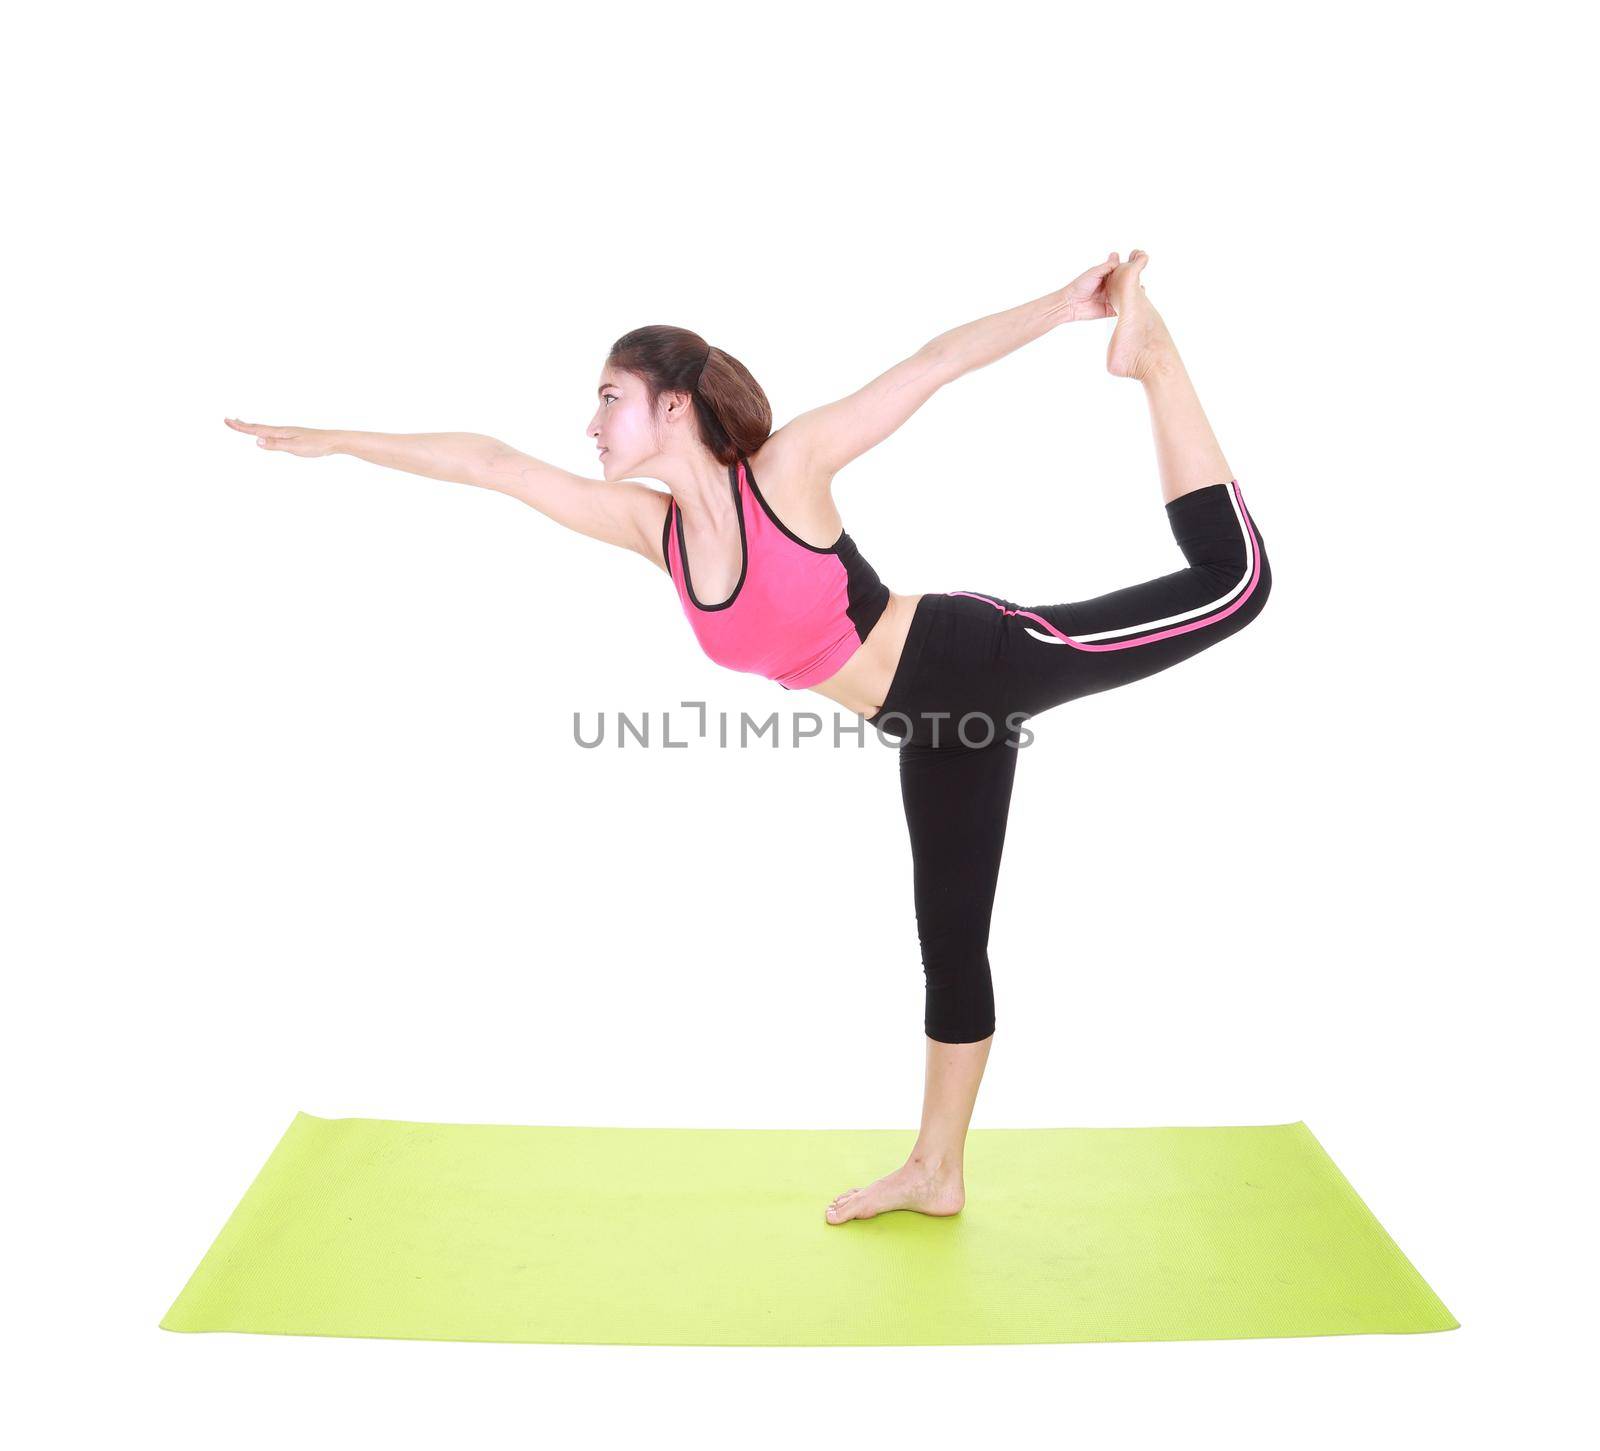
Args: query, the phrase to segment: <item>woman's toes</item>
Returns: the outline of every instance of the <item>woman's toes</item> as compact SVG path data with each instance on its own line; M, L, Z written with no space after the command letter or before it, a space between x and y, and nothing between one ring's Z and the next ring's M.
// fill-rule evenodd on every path
M839 1195L825 1210L825 1215L830 1223L838 1223L851 1216L860 1203L856 1198L862 1191L859 1186Z

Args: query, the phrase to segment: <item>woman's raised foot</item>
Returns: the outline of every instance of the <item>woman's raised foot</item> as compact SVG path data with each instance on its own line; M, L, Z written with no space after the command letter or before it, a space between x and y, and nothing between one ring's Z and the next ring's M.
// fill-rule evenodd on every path
M1141 381L1177 362L1176 349L1164 322L1149 300L1139 279L1149 256L1143 251L1135 249L1107 280L1108 299L1118 319L1108 347L1107 370L1117 376L1131 377Z

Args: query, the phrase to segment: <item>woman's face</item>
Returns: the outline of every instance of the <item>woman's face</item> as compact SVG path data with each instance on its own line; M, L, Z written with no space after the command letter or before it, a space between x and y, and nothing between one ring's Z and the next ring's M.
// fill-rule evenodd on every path
M600 449L599 458L604 478L625 478L641 471L644 464L656 456L660 448L659 431L651 411L644 381L635 375L614 367L602 369L598 390L597 408L586 431Z
M597 408L586 431L600 450L599 459L605 479L632 477L639 474L659 478L654 471L662 457L704 450L693 415L693 396L682 390L662 393L652 411L644 379L617 367L606 367L601 373L597 393Z

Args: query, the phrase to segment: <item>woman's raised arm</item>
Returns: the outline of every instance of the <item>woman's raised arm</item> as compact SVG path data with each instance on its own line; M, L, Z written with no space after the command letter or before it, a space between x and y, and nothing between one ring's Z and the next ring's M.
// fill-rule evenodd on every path
M938 335L911 356L847 397L802 414L785 425L782 431L797 456L807 459L811 473L828 477L891 435L944 384L1000 358L1065 322L1112 315L1105 293L1105 280L1118 264L1116 252L1095 266L1061 289L1011 309L985 317Z
M461 432L401 434L253 424L227 418L227 426L255 436L259 446L311 459L341 452L383 466L433 478L486 488L515 497L571 530L640 553L655 563L659 548L654 542L661 530L667 495L635 482L587 479L531 457L488 435Z

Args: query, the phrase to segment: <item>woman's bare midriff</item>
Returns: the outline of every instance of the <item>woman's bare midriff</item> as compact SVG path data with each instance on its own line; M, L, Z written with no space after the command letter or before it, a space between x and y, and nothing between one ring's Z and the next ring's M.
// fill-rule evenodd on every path
M891 592L889 602L864 641L842 668L829 678L808 688L870 720L881 708L901 657L916 606L922 595L901 595Z

